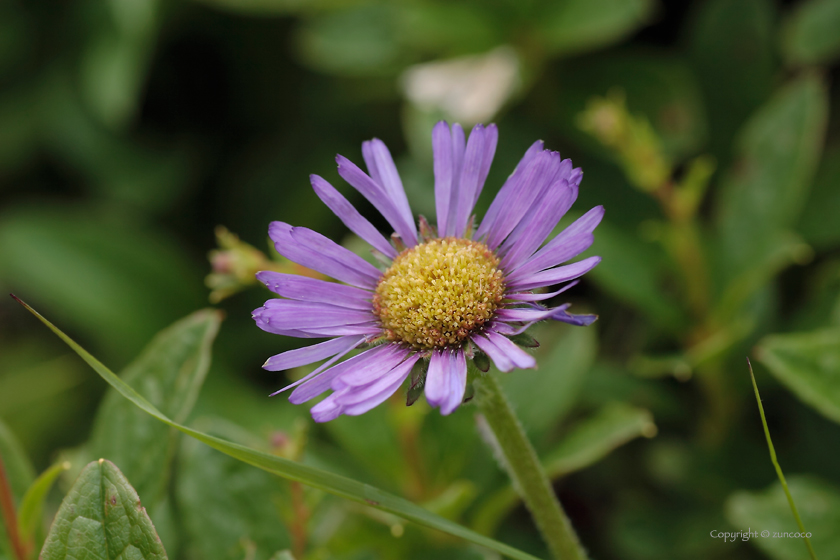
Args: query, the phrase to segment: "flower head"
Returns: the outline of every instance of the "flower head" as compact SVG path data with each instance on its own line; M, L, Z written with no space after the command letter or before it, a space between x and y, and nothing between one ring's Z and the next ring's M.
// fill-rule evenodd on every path
M543 246L545 240L575 200L583 172L538 142L531 146L495 198L480 225L474 228L473 208L484 185L495 150L498 134L495 125L476 125L467 142L462 127L441 122L433 129L436 229L421 218L419 232L393 160L385 144L376 139L362 144L368 174L342 156L337 156L339 174L371 202L395 230L389 241L325 180L313 174L310 181L317 195L351 230L367 242L389 263L384 271L314 231L274 221L268 231L280 255L341 282L337 283L270 271L259 272L256 277L284 299L272 299L252 314L259 327L266 331L288 336L329 340L269 357L263 367L273 372L326 360L317 370L282 390L293 389L289 401L299 405L331 389L333 393L312 408L313 418L318 422L364 413L390 397L412 373L412 389L423 383L427 401L448 415L463 402L467 383L467 359L486 355L501 371L536 367L535 359L511 340L537 321L550 319L585 326L597 319L592 315L569 315L566 304L550 309L538 304L566 290L601 260L596 256L563 266L593 243L592 233L604 214L601 206L592 209ZM557 292L535 293L539 289L564 283ZM347 360L339 361L357 347L363 351Z

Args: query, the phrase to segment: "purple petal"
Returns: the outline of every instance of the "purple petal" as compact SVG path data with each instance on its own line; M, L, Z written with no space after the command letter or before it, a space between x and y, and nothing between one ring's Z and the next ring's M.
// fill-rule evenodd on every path
M500 334L508 336L512 336L519 333L514 326L503 322L495 321L489 324L485 330L491 330Z
M284 336L303 338L319 338L350 335L373 334L381 333L381 327L378 321L368 319L362 320L363 315L357 315L365 312L334 307L333 310L339 310L347 313L318 312L318 317L308 317L306 322L313 324L301 325L297 318L310 312L287 308L279 309L269 302L282 302L312 305L324 305L306 302L295 302L291 300L277 300L266 301L267 305L253 311L252 316L258 327L267 332Z
M316 376L310 376L295 389L289 397L289 401L293 404L300 404L313 398L330 389L333 381L340 375L358 368L368 371L372 371L374 375L388 370L396 364L389 361L390 365L382 368L381 357L391 358L393 350L389 344L376 346L321 372Z
M368 384L387 371L395 367L404 360L409 359L418 353L411 350L395 344L385 344L389 349L376 359L380 362L367 368L361 367L355 369L344 374L340 378L341 386L337 385L332 388L339 389L343 386L347 386L360 387Z
M366 337L357 335L337 338L305 347L287 351L269 358L262 367L269 371L280 371L313 363L353 348L359 345Z
M294 329L268 331L260 325L261 320L260 315L262 312L262 308L252 311L252 317L261 329L278 335L297 338L320 338L338 336L334 334L328 335L321 335L305 331Z
M569 184L572 185L579 186L582 180L583 174L581 168L574 168L570 173L568 179Z
M361 310L370 310L372 306L371 302L372 292L345 285L292 274L288 274L271 271L261 271L256 274L257 279L264 283L268 289L281 296L297 300L332 304L337 306Z
M486 181L495 153L498 141L498 129L496 125L492 123L485 128L485 140L484 153L479 171L478 186L471 205L474 207L478 200L480 194Z
M449 126L445 121L439 121L433 129L432 138L435 184L435 199L438 231L441 235L445 235L454 175L455 171L453 159L453 141Z
M565 285L557 291L546 293L539 293L535 294L530 292L520 293L513 293L505 294L505 298L517 301L523 301L530 302L541 301L552 298L566 291L577 284L579 281L574 281Z
M525 262L506 277L508 282L515 282L519 280L526 279L535 273L561 264L575 257L590 247L594 241L594 236L590 233L583 233L575 237L567 239L566 243L556 245L549 251L541 251Z
M470 340L492 360L499 371L505 372L509 372L515 367L511 359L491 341L486 336L480 335L474 335Z
M460 183L462 175L466 145L466 140L463 128L459 123L454 123L451 128L452 146L452 166L453 172L449 203L448 207L447 226L445 230L438 229L440 236L453 236L455 231L454 213L457 206L460 189Z
M372 172L372 176L383 188L406 223L415 224L403 185L392 157L387 147L381 140L375 138L370 141L363 143L363 156L368 167Z
M354 348L352 347L337 354L328 360L323 364L307 375L300 379L273 393L268 396L274 396L307 382L315 377L330 367L342 358Z
M339 307L330 304L280 299L267 300L264 306L254 311L253 315L255 319L259 318L258 323L260 327L267 331L296 329L306 331L311 328L320 329L330 327L361 324L375 321L376 318L370 310L364 311Z
M389 257L395 258L398 253L386 238L366 219L331 185L322 178L316 175L310 175L311 184L317 195L350 230L366 241L374 248Z
M427 401L431 406L436 407L440 406L446 400L449 383L449 362L448 351L437 349L432 352L425 382L424 391Z
M604 210L602 206L596 206L575 221L537 252L527 261L511 272L508 277L518 277L545 269L559 264L575 256L580 252L566 256L574 247L570 248L569 246L581 242L581 235L591 234L603 218Z
M535 252L554 228L559 220L570 208L577 196L577 187L570 187L566 180L562 179L554 184L546 191L539 204L535 204L510 236L517 240L509 245L502 261L502 267L506 270L511 270L515 268Z
M454 123L451 128L453 155L453 168L455 171L454 178L453 189L457 188L463 164L465 150L466 148L466 139L464 131L462 127L459 123Z
M505 354L508 358L517 368L524 369L528 369L536 367L536 361L534 357L526 352L506 337L490 330L484 334L499 350Z
M387 191L384 186L381 175L377 166L377 163L373 153L372 145L370 141L364 141L362 144L362 153L367 169L369 177L387 193Z
M414 353L408 357L405 361L399 364L373 381L361 387L350 386L336 394L336 402L346 408L352 405L357 405L374 400L384 391L394 385L397 387L404 381L410 372L413 366L420 357L418 353ZM388 396L393 393L394 389L389 392Z
M462 349L458 349L450 358L450 383L449 400L441 406L441 414L448 415L461 405L463 401L466 387L467 377L467 367L465 354Z
M558 307L549 309L512 309L500 310L497 314L498 321L509 321L527 323L526 328L538 321L551 319L572 324L579 326L586 326L597 320L597 315L579 315L569 314L566 310L571 305L567 303Z
M524 291L556 284L577 278L581 276L593 268L600 262L601 258L596 255L575 263L554 268L531 275L517 282L510 282L507 287L510 291Z
M275 247L280 254L294 262L336 279L358 287L373 289L381 276L381 272L355 254L317 233L306 228L294 228L284 222L271 222L269 229L269 235L274 242Z
M549 318L552 314L556 312L558 308L549 309L541 308L536 309L532 308L502 309L498 311L496 317L499 321L508 322L521 322L531 324ZM568 308L570 304L563 304L560 308Z
M553 320L559 321L578 326L588 326L597 320L598 316L593 314L583 314L579 315L566 313L565 308L558 308L549 318Z
M532 200L525 203L519 202L523 196L527 197L531 190L526 188L529 183L522 181L522 176L531 166L538 154L542 153L544 146L542 141L536 141L526 152L511 175L507 179L491 204L475 235L476 240L487 235L487 244L492 249L496 248L513 228L530 205ZM522 213L517 219L512 219L510 214L516 206L524 206ZM507 228L507 222L512 222L507 230L500 234L495 232Z
M373 281L373 287L377 284L382 275L381 271L354 253L332 241L319 233L307 228L295 227L291 229L292 239L303 246L343 265L369 278Z
M389 195L381 186L345 157L338 155L336 159L340 176L367 198L382 215L388 221L405 244L410 247L417 244L416 228L413 220L406 221Z
M400 366L399 373L401 374L390 378L391 383L383 388L379 393L371 396L359 403L347 405L343 409L343 413L350 416L356 416L367 412L380 404L389 398L401 385L410 372L411 366L406 367Z
M314 421L321 423L333 420L342 414L342 407L335 402L332 395L314 406L310 411Z
M471 132L467 144L457 189L453 194L454 206L450 206L447 234L459 237L463 235L471 212L473 208L475 195L479 188L478 183L484 156L485 138L486 134L483 125L477 123Z
M604 207L599 205L591 209L582 216L576 220L561 232L558 236L561 240L557 242L562 244L562 240L566 237L570 237L582 233L592 233L600 223L604 215Z
M354 335L377 335L381 334L381 326L378 321L373 322L327 327L308 327L299 331L303 333L303 336L287 331L280 331L273 333L285 336L291 336L303 338L320 338L341 336Z
M571 169L571 160L563 160L558 152L545 151L549 158L548 168L540 175L535 176L532 183L528 188L535 189L538 193L535 200L520 219L513 230L503 242L499 251L502 254L508 252L523 234L527 232L530 225L534 223L535 213L544 208L546 201L554 200L558 193L552 189L561 181L567 178Z
M467 369L466 360L463 350L459 349L455 352L448 350L434 352L431 359L424 389L427 401L431 406L440 407L442 415L449 415L462 403L465 391L467 378Z
M538 205L548 186L547 179L553 173L554 169L559 163L559 157L555 152L543 151L536 155L531 161L526 169L517 177L514 185L507 194L500 193L493 202L494 206L497 201L508 206L499 209L500 214L493 229L489 231L487 239L487 246L495 250L522 222L529 223L522 220L534 206ZM505 244L510 245L507 240Z

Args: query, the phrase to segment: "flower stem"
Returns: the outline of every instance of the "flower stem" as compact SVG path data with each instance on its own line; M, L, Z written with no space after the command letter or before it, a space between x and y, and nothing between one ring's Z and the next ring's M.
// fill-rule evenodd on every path
M585 560L587 556L558 500L537 456L498 381L492 374L475 376L476 401L497 443L502 461L516 489L523 499L554 558L561 560Z

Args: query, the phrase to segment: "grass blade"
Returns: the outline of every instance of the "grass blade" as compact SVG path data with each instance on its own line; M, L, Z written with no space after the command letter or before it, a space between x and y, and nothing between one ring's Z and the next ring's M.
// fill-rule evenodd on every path
M139 408L164 423L236 459L287 479L299 482L398 516L423 526L442 531L496 551L510 558L521 560L537 560L536 557L489 538L432 513L409 501L369 485L328 472L262 452L209 435L182 425L171 420L124 382L114 373L26 303L13 295L11 296L34 315L68 345L110 385Z
M777 474L801 533L805 534L806 532L781 468L778 462L774 447L772 442L763 407L754 374L750 361L747 359L753 386L770 454L771 459ZM802 537L812 560L818 560L808 537Z

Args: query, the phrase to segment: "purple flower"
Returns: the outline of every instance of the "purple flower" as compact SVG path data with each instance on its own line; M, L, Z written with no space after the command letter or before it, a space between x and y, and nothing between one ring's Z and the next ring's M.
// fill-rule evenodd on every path
M513 341L534 322L551 319L581 326L591 324L597 316L568 314L568 303L551 309L538 304L566 290L601 260L595 256L570 264L561 264L588 249L604 211L601 205L592 209L543 246L545 240L576 199L583 172L538 141L532 145L502 187L477 229L471 214L485 182L497 144L497 126L475 125L467 142L462 127L439 122L432 131L437 227L432 227L421 217L418 231L393 159L384 143L377 139L363 143L362 150L368 174L342 156L337 156L339 174L372 203L396 231L388 240L323 178L313 174L310 181L317 195L348 227L380 253L388 265L384 272L346 249L312 230L273 221L268 230L278 252L292 261L343 282L338 283L269 271L257 273L258 279L283 299L272 299L252 314L261 329L280 335L328 340L273 356L263 366L266 370L278 371L326 360L323 366L282 390L294 388L289 401L300 405L330 389L334 392L311 409L317 422L364 413L386 400L411 376L412 389L423 387L427 401L447 416L463 402L467 381L467 360L484 354L503 372L536 366L535 359ZM552 293L533 293L539 289L563 283L567 284ZM362 352L340 363L350 351L364 347Z

